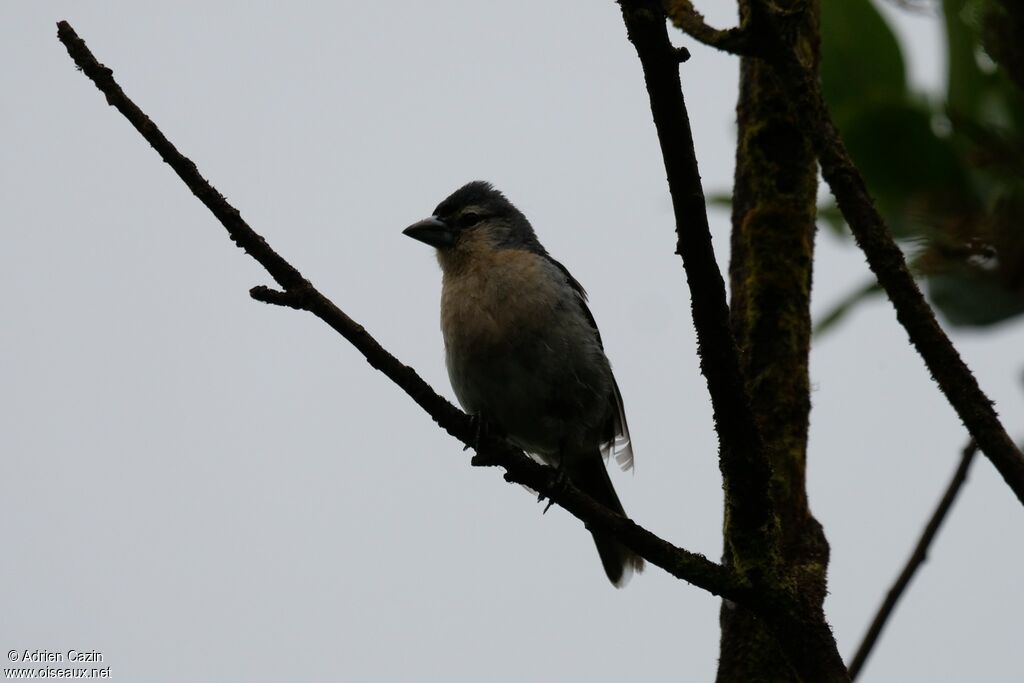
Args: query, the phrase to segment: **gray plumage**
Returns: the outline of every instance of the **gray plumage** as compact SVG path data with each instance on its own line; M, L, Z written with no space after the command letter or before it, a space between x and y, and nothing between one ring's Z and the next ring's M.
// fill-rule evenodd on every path
M478 181L465 185L438 205L433 216L406 229L406 234L436 247L443 274L441 318L449 376L456 396L466 412L479 415L505 433L511 441L551 466L562 467L574 484L611 509L624 514L601 457L613 454L624 470L632 466L633 458L622 400L582 286L543 248L526 217L489 184ZM621 587L632 572L642 569L642 560L613 539L593 534L606 572L612 583Z

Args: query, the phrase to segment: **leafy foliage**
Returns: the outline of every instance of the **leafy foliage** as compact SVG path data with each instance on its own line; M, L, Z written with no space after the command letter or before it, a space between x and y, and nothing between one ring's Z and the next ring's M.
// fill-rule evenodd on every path
M913 264L918 275L925 280L931 300L951 325L980 326L1001 322L1024 312L1024 91L1024 47L1019 40L1024 26L1024 6L1017 0L942 0L949 69L945 98L934 102L908 88L902 51L897 38L870 0L832 0L822 4L822 85L853 158L864 175L879 207L897 238L914 251ZM819 326L819 330L839 320L852 304L878 290L862 287L850 295ZM825 206L824 217L832 215Z

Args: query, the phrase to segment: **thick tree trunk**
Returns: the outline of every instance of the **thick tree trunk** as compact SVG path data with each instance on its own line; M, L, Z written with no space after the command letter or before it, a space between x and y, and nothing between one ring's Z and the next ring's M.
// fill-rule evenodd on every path
M810 405L808 363L811 330L810 299L817 185L817 168L813 150L771 65L755 58L742 58L738 108L738 140L732 222L733 226L730 272L732 326L740 348L743 370L755 414L773 464L772 492L780 530L780 572L812 610L820 612L825 593L828 546L823 531L808 509L805 482L806 447ZM718 677L719 682L798 681L769 627L751 613L725 601L721 611L721 647ZM818 68L818 7L815 1L791 27L793 41L805 63ZM724 562L741 568L745 560L733 552L731 524L726 518ZM748 3L741 3L741 15L749 13Z

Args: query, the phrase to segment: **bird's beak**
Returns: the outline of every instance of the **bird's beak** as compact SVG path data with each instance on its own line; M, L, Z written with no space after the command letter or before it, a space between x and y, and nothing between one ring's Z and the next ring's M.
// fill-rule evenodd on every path
M440 249L453 246L455 242L455 233L451 227L440 219L432 216L417 222L403 230L403 234L417 240Z

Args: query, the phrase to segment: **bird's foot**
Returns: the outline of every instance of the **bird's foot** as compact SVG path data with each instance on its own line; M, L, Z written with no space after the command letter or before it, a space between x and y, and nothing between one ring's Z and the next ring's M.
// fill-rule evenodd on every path
M479 452L481 442L485 434L488 433L487 423L481 414L471 414L469 416L474 428L474 434L472 442L465 445L462 451L465 451L472 447L475 451Z
M546 497L548 501L542 513L545 514L554 503L553 496L557 495L564 491L569 480L566 470L561 464L555 469L555 473L550 478L546 490L538 494L538 502L542 502Z

